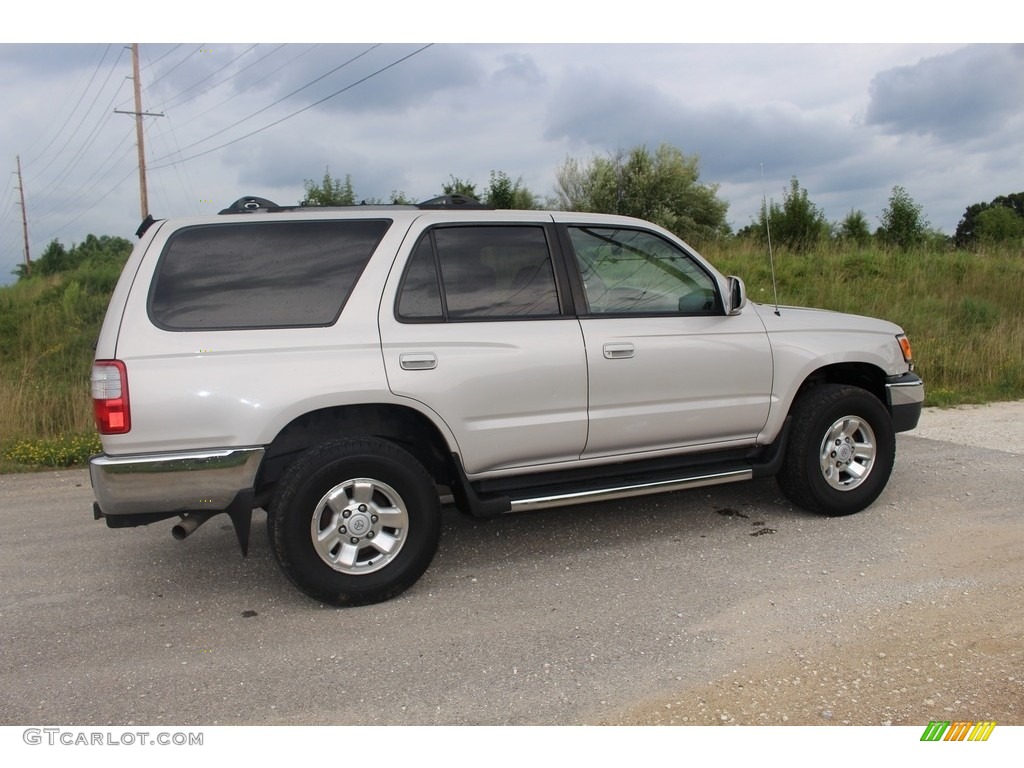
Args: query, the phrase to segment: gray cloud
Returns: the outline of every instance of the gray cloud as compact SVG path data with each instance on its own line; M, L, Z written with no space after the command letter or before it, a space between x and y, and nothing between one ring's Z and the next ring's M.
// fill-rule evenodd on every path
M540 45L438 45L295 117L287 116L417 49L405 42L379 48L278 105L271 104L366 49L368 45L259 45L161 45L142 45L144 107L151 109L191 88L166 108L166 117L146 119L151 204L157 217L215 211L244 194L259 194L285 204L299 200L304 178L320 179L327 164L335 176L351 175L359 197L383 197L397 189L417 199L434 195L451 174L485 187L490 170L505 171L542 196L552 193L556 168L568 155L585 161L595 154L666 142L701 158L701 180L719 185L735 226L747 225L760 206L762 163L768 197L779 199L793 175L833 221L858 207L875 223L894 184L905 186L934 224L951 233L966 205L1020 190L1024 159L1024 46ZM112 97L130 104L129 61L113 44L96 78L112 77L103 92L89 91L58 135L106 45L0 45L0 83L6 96L0 143L22 160L34 254L51 239L78 242L88 233L130 236L139 222L133 121L105 110ZM21 230L12 174L0 184L0 278L21 258Z
M777 169L788 168L793 173L852 153L863 143L849 125L777 102L748 106L726 101L693 106L682 97L627 79L605 77L593 71L573 73L562 82L550 105L544 137L550 139L562 138L600 148L631 147L641 143L651 146L667 142L701 158L702 177L719 182L740 181L756 176L762 162Z
M3 72L3 80L13 84L15 78L27 78L59 74L68 79L72 76L78 76L76 71L95 67L102 61L104 66L109 65L116 57L121 46L117 44L79 44L75 45L59 44L0 44L0 72ZM68 91L73 82L67 84Z
M388 111L403 112L428 102L439 92L472 86L480 83L480 75L453 46L433 46L416 54L423 45L414 44L392 45L374 48L370 45L320 45L287 69L274 81L272 94L283 96L338 68L342 68L306 88L287 103L297 108L312 103L344 89L348 90L326 101L321 105L324 110L352 113ZM404 61L399 61L410 54L415 54Z
M507 53L498 57L501 67L493 75L493 80L496 84L513 83L520 83L530 86L537 87L542 85L548 80L532 56L522 53Z
M887 133L931 134L946 142L957 142L987 135L1007 116L1024 112L1024 46L1004 46L985 45L970 47L945 55L925 59L914 65L895 68L879 73L870 85L871 98L866 115L867 123L880 126Z

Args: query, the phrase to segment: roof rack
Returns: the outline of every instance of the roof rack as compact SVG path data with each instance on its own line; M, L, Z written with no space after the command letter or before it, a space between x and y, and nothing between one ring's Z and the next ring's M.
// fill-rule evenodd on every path
M488 206L473 198L465 195L453 194L433 198L414 205L390 204L361 204L349 206L280 206L268 199L256 196L247 196L240 198L222 210L218 214L263 213L272 213L301 210L404 209L417 209L426 210L451 208L493 210L493 206Z
M493 210L493 207L482 203L476 199L465 195L457 194L450 194L433 198L422 202L415 206L421 209L438 208L449 208L454 207L472 209L482 209Z
M253 196L245 196L237 200L226 208L219 211L219 214L254 213L257 212L278 212L285 209L269 200L261 197Z

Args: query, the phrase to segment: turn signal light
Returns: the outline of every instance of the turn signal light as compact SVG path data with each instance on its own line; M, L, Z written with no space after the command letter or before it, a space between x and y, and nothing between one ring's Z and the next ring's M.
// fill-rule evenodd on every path
M913 359L911 345L908 338L904 335L898 335L897 339L901 348L905 361L913 367Z

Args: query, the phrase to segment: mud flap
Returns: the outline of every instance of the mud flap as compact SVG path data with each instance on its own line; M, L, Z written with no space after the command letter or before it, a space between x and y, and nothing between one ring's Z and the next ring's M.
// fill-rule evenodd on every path
M247 557L250 537L252 512L253 512L255 495L253 489L246 489L238 493L225 511L229 515L241 549L242 557Z

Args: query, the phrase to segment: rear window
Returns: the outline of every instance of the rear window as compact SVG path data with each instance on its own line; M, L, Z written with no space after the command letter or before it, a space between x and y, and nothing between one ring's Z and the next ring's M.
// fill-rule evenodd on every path
M159 327L176 331L327 326L335 322L364 267L392 221L388 220L255 222L200 226L184 229L172 235L163 252L151 290L149 306L151 320Z

